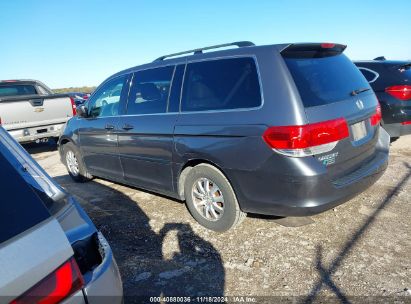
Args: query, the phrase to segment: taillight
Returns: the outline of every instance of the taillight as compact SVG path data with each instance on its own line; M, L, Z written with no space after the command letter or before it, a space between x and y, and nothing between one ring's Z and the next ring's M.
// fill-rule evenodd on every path
M72 108L72 112L73 116L76 116L77 112L76 114L76 105L73 97L70 97L71 104Z
M60 302L69 296L82 289L84 282L82 276L75 260L72 258L65 263L52 273L17 299L13 300L10 304L25 304L31 303L52 304Z
M409 100L411 99L411 85L396 85L398 86L394 86L388 87L384 91L396 98L404 101Z
M348 125L344 118L338 118L338 119L298 126L276 126L270 127L264 132L263 137L265 141L271 148L280 153L288 156L301 157L323 153L330 151L335 148L339 140L349 137Z
M381 108L380 104L378 104L376 109L376 113L371 116L370 119L371 125L374 126L379 124L381 120L382 116L381 112Z
M406 122L402 122L401 125L411 125L411 121L404 121Z

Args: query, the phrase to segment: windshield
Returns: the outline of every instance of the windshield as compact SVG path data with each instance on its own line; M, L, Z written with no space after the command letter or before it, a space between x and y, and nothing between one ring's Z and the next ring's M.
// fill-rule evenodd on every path
M341 54L340 55L321 58L284 58L285 61L299 91L302 100L305 107L319 106L336 102L350 98L350 94L355 90L370 89L368 82L359 70L345 55Z
M0 97L7 96L12 96L31 95L35 95L38 93L33 85L8 84L7 85L1 84L0 87Z

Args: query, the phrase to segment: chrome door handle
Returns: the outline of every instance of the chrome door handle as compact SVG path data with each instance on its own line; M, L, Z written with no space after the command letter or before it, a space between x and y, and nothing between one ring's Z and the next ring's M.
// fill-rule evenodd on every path
M105 127L106 130L113 130L114 129L114 125L108 124L106 124Z
M130 130L135 128L133 126L128 124L124 124L122 128L124 130Z

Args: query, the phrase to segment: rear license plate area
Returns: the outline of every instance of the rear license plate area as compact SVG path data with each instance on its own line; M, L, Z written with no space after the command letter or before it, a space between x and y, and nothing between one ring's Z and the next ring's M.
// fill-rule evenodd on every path
M351 125L351 130L353 141L358 141L366 137L367 135L367 130L366 126L365 121L362 121Z
M46 129L38 129L37 132L38 134L47 133L48 130Z

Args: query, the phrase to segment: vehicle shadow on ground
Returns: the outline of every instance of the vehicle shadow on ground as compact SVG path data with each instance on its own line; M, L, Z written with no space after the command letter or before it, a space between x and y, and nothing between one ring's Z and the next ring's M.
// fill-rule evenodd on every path
M308 216L302 217L286 217L270 215L253 214L249 213L248 212L247 217L256 219L269 221L275 223L284 227L299 227L309 225L314 223L315 222L312 218Z
M54 179L79 199L82 206L89 215L97 227L106 236L112 248L122 276L126 303L138 303L144 300L140 296L220 296L224 295L225 277L225 272L220 254L211 244L197 235L188 224L174 222L165 224L157 234L150 226L150 219L135 202L122 192L94 181L82 184L74 184L67 174Z
M47 142L41 143L30 143L22 144L23 148L27 150L31 155L39 154L45 152L49 152L56 151L57 149L57 143L55 140L51 139Z
M337 255L335 259L330 263L328 267L323 264L323 248L320 244L317 248L316 257L316 262L315 266L320 276L320 278L313 286L308 296L304 298L303 303L310 303L315 302L317 297L321 290L325 287L331 290L341 303L351 303L349 297L337 286L332 277L342 264L344 260L354 248L356 244L372 226L378 215L393 202L393 197L397 195L404 186L411 179L411 166L404 162L404 166L408 169L406 174L390 192L386 196L375 211L370 215L364 223L354 234L352 238L348 240Z

